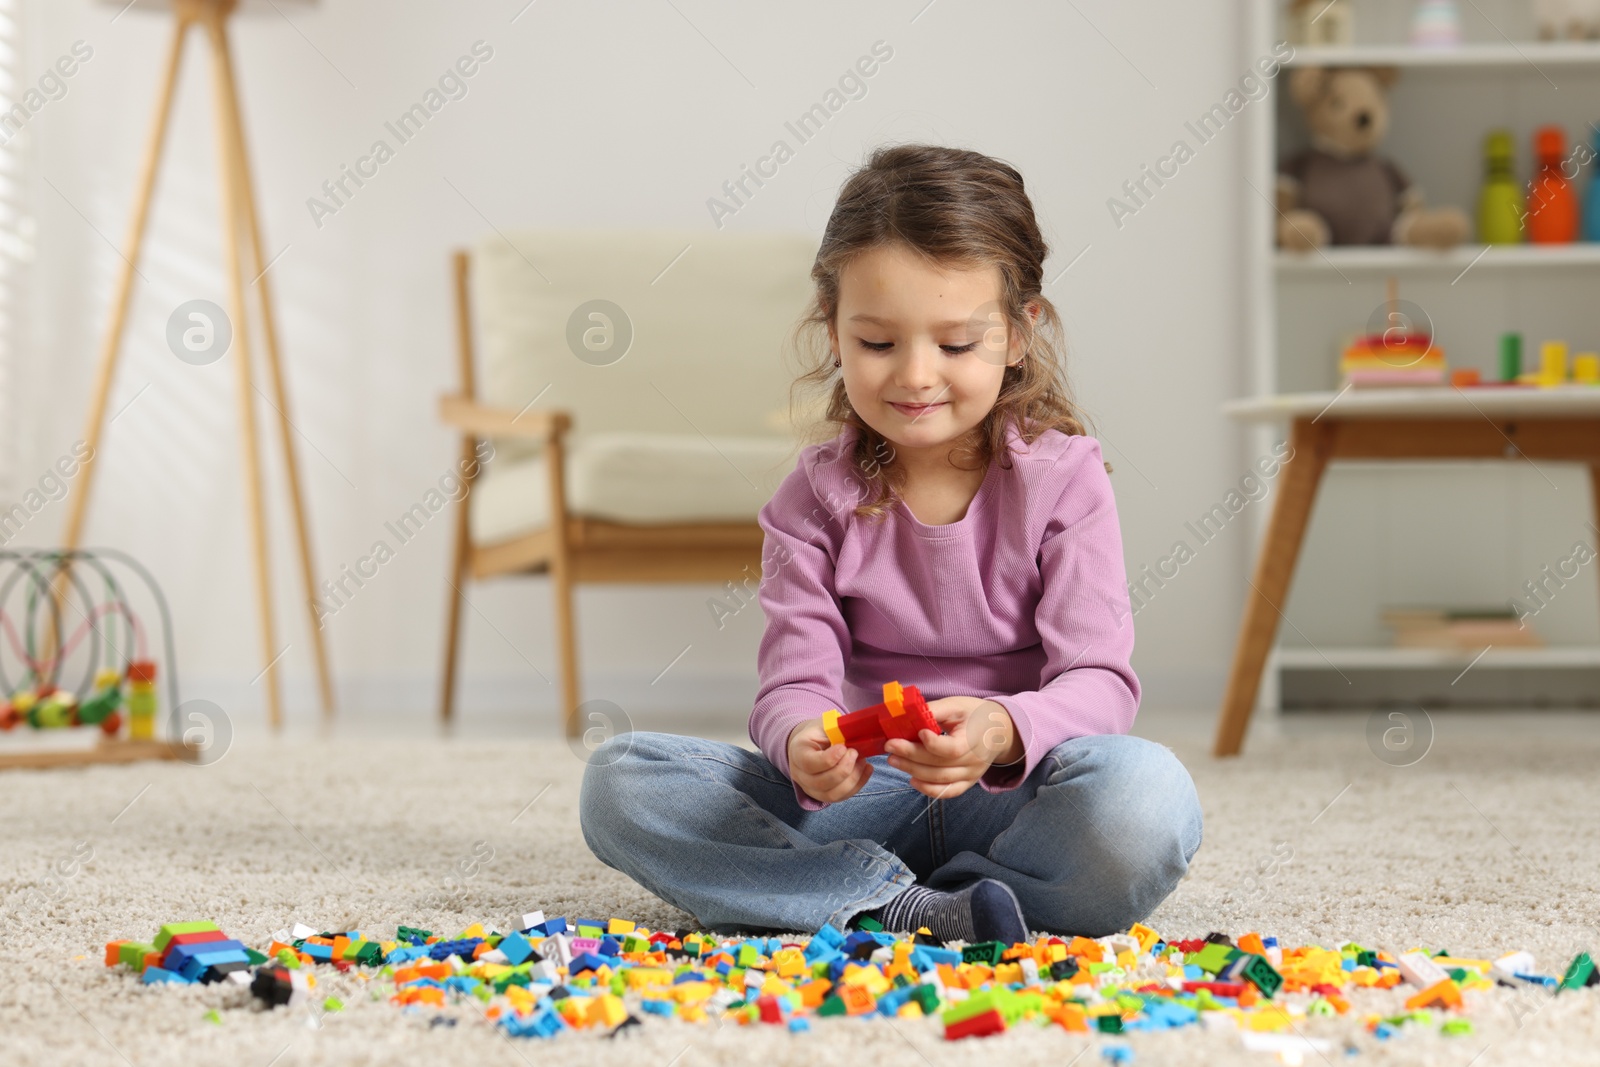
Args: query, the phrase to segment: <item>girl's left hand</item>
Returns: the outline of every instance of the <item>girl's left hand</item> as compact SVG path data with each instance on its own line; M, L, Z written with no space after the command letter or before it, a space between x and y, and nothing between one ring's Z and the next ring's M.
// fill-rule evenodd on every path
M934 799L951 799L968 790L995 763L1010 763L1022 757L1022 745L1006 708L993 700L968 696L952 696L928 702L928 708L945 733L941 736L929 730L920 730L918 742L890 738L885 747L889 765L910 775L912 788Z

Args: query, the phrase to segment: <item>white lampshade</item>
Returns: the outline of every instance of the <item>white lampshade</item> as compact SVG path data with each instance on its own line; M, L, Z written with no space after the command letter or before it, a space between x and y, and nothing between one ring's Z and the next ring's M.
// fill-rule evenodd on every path
M304 8L316 5L320 0L237 0L237 11L241 14L277 14L274 4L279 8ZM132 12L147 11L170 12L174 6L172 0L135 0L131 7ZM100 0L104 4L121 8L129 8L128 0Z

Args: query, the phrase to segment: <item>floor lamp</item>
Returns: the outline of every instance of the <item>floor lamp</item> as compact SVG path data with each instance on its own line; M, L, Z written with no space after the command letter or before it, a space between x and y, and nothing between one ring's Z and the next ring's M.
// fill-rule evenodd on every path
M326 651L316 615L316 582L311 561L308 531L264 258L227 31L240 0L140 0L139 8L169 10L175 17L175 30L143 159L126 245L128 250L115 289L84 434L91 456L80 474L81 484L70 510L63 540L66 550L77 549L82 534L110 389L113 383L136 272L188 31L197 26L204 34L212 52L214 105L222 200L222 226L233 328L232 352L239 367L239 417L245 467L248 516L252 530L269 722L274 731L282 726L281 697L276 667L282 651L276 650L267 536L256 425L247 296L253 288L257 295L269 379L280 430L324 715L334 713L334 697ZM281 15L280 5L304 6L316 0L267 0L259 9ZM128 0L107 0L127 10ZM244 258L247 251L251 261L248 275Z

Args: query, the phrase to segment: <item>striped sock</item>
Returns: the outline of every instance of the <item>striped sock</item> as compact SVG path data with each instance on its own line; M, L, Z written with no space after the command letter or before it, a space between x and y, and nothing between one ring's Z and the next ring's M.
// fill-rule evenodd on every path
M908 888L886 904L864 913L878 921L888 932L913 932L924 926L940 941L962 940L968 942L997 940L1009 945L1027 939L1027 927L1018 902L1010 887L995 879L982 879L959 891L946 892L915 885Z

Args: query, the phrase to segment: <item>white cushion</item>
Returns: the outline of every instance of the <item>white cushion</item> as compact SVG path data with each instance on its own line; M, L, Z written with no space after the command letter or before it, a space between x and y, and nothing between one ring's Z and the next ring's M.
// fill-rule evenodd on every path
M615 432L573 435L566 454L565 475L568 508L573 514L607 521L639 524L752 521L797 461L798 446L783 438L726 436L707 439L697 435ZM484 545L513 538L547 526L550 510L546 459L496 455L474 485L468 502L473 542Z
M478 397L486 404L519 412L528 405L572 411L577 433L635 432L712 437L794 437L783 417L796 369L785 357L791 333L814 293L810 273L819 239L800 232L749 233L643 229L639 230L539 230L487 235L474 249L471 275L475 333L482 355ZM612 363L586 350L581 360L569 340L569 325L591 323L583 306L599 298L619 306L632 328L631 347ZM495 440L501 458L533 456L538 446L525 441Z

